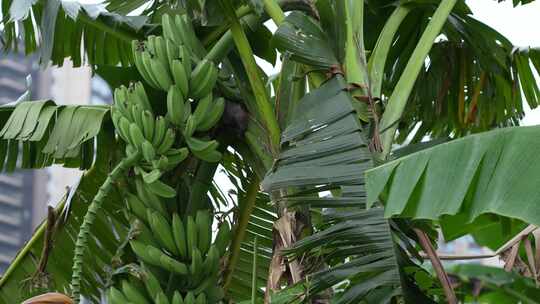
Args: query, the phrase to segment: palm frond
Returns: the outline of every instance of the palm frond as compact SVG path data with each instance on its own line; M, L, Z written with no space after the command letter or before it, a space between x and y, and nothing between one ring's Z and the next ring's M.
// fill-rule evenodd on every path
M266 285L267 276L272 253L272 229L276 216L268 196L259 191L258 179L245 162L236 154L227 154L222 162L224 170L234 188L230 194L236 196L238 203L234 210L236 225L233 229L233 235L228 257L225 264L225 285L228 295L238 302L251 299L253 272L253 261L254 239L257 238L258 245L256 253L257 257L257 267L256 294L261 300L264 296L263 289ZM227 198L222 198L218 201L223 201ZM219 196L215 193L213 197Z
M24 42L24 48L27 55L38 51L41 64L48 65L51 59L53 65L62 65L65 58L71 58L75 66L80 66L83 62L82 52L86 55L86 59L90 65L118 65L129 66L132 61L130 40L137 39L140 29L146 24L147 16L126 16L105 10L104 4L81 4L77 2L60 0L46 1L17 1L7 0L2 2L3 19L1 23L4 27L2 36L2 40L4 49L18 49L20 41Z
M9 172L13 171L16 167L27 168L41 168L56 164L62 164L67 167L77 167L83 169L89 169L94 161L95 137L105 130L112 130L112 124L108 123L108 107L98 106L60 106L49 100L39 101L20 102L15 106L0 107L0 120L2 128L0 132L0 167Z
M534 69L538 70L539 65L533 65L537 59L537 50L526 48L517 49L507 38L487 25L466 14L454 10L443 29L442 37L433 47L425 64L420 73L398 126L399 131L398 142L402 142L411 136L413 142L420 142L424 136L438 137L457 136L470 133L489 130L494 126L517 126L524 113L524 102L531 108L535 108L539 105L538 90L533 77ZM425 20L416 8L403 22L397 34L388 60L393 63L386 66L383 87L383 95L389 96L402 73L415 41L422 29L416 24L425 24Z
M524 222L540 225L540 215L537 211L538 191L538 173L540 169L537 160L538 133L540 126L505 128L469 136L420 151L392 161L366 172L366 186L370 204L381 198L385 205L385 217L401 217L419 219L442 220L443 233L446 225L456 228L473 222L481 216L487 214L494 214L504 217L520 220Z
M310 206L312 210L322 211L323 215L315 233L299 241L287 251L287 257L313 261L313 271L302 284L304 296L315 296L319 293L340 283L342 287L334 290L337 295L337 303L357 303L376 294L376 290L387 289L388 301L395 295L401 294L401 287L399 269L389 224L382 216L382 209L366 210L363 172L371 166L371 156L353 105L354 101L346 89L347 85L339 74L319 88L309 93L300 100L282 136L282 152L274 167L263 182L264 189L271 192L286 192L290 189L302 189L301 191L282 196L279 203L285 207ZM327 194L328 190L333 190L331 194Z

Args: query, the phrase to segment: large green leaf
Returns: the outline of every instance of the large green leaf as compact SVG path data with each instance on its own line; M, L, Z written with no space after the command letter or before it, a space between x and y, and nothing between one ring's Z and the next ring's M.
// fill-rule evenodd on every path
M288 257L310 261L306 279L302 284L303 295L314 298L320 293L338 284L343 284L342 288L334 290L336 303L356 303L370 299L378 303L386 302L402 292L398 264L389 224L383 217L381 208L365 210L365 196L363 172L371 166L371 156L353 105L353 99L345 89L347 85L341 76L336 76L317 89L304 96L297 105L282 136L282 151L273 168L262 183L265 191L287 193L278 200L280 206L291 208L307 206L317 213L322 213L322 219L317 220L316 233L298 241L287 252ZM299 302L298 285L295 292L284 292L293 296L288 302ZM384 290L386 297L379 298L377 291ZM287 192L291 189L302 189L295 192ZM326 190L335 190L327 195Z
M305 14L298 12L292 12L285 20L283 24L279 27L274 36L273 41L274 45L281 51L289 51L292 55L293 59L306 64L316 67L324 68L337 67L339 63L333 50L328 37L318 24Z
M367 171L366 175L368 202L373 203L381 197L385 206L385 217L393 216L436 220L443 219L443 223L452 221L461 225L470 223L483 214L495 214L505 217L519 219L525 222L540 225L540 212L537 206L540 195L538 188L540 165L537 153L540 146L540 126L506 128L469 136L414 153Z
M106 10L103 4L84 4L74 1L53 0L49 1L17 1L7 0L2 2L3 19L1 23L4 27L3 36L5 43L4 48L18 49L19 37L24 43L25 50L27 54L38 52L42 63L48 66L50 59L54 65L62 65L65 58L71 58L75 66L80 66L83 62L81 46L88 61L91 65L98 64L121 65L126 66L130 65L132 60L130 41L138 37L138 31L146 24L147 16L126 16Z
M36 274L38 261L41 257L44 242L46 222L42 224L35 233L31 240L23 247L0 281L0 302L5 304L18 303L33 295L49 291L69 292L69 286L75 241L84 215L90 202L108 174L111 154L115 146L112 132L101 135L98 146L104 147L98 152L96 163L93 168L84 174L78 186L65 197L57 209L58 218L56 231L54 236L52 249L49 254L45 272ZM83 294L96 303L99 299L100 293L110 275L110 267L120 243L125 240L128 225L119 212L123 207L121 196L117 191L113 191L103 209L98 213L95 224L92 229L89 252L93 253L86 255L84 271Z
M476 264L462 264L450 269L449 272L457 277L460 281L459 287L458 291L464 303L491 303L495 304L512 303L540 303L540 290L533 279L523 277L515 273L508 272L500 268L492 267Z
M112 130L112 125L108 121L108 107L100 106L56 106L53 101L35 101L21 102L14 106L2 107L0 112L4 120L0 120L0 153L0 167L8 171L14 170L17 165L17 160L20 156L22 160L18 166L24 168L42 168L57 163L62 164L67 167L78 167L82 169L90 168L94 159L94 138L104 129Z

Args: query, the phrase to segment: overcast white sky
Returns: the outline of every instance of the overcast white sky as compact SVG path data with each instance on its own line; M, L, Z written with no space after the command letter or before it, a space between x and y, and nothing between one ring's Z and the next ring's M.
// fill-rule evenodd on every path
M518 46L522 46L540 47L540 1L535 2L524 6L512 7L511 0L495 5L496 0L468 0L467 3L471 8L475 17L497 30L507 37L512 43ZM540 107L532 111L529 110L523 120L523 125L533 125L540 124Z

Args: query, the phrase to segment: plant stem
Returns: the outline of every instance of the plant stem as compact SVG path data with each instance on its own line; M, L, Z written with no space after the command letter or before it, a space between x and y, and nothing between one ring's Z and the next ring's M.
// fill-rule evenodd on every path
M278 25L279 25L284 21L285 17L285 15L278 3L273 0L263 0L265 10L274 22Z
M365 59L365 54L363 38L363 13L364 3L356 0L354 4L349 1L339 1L341 16L344 20L345 31L346 33L345 50L344 67L348 83L354 83L360 85L366 90L368 85L367 69L366 71L367 65Z
M380 124L380 130L382 130L382 141L383 151L377 157L379 161L384 161L390 152L396 130L397 130L397 124L400 120L419 73L435 41L436 37L440 34L441 30L457 1L458 0L442 0L421 37L398 82L388 102Z
M415 232L419 239L420 244L428 256L430 260L440 282L442 286L447 300L449 304L457 304L458 302L452 286L440 260L437 255L428 237L425 232L417 228L413 228L414 232Z
M252 175L252 180L248 187L246 195L238 219L238 223L234 231L233 239L230 248L230 256L226 266L223 288L224 288L225 292L231 283L233 274L240 256L241 244L245 237L250 217L254 209L257 195L259 191L259 185L260 181L256 175Z
M372 54L370 57L368 67L369 67L371 84L372 95L376 97L380 97L382 89L382 84L385 66L390 49L396 33L402 22L411 10L409 8L400 4L394 11L385 24L383 29L380 34Z
M87 245L91 227L101 206L105 199L112 189L115 182L121 177L123 173L138 161L141 157L140 153L135 153L124 158L109 174L107 178L99 189L96 195L89 206L82 223L76 241L73 262L71 283L72 293L72 297L76 304L80 302L80 293L82 274L82 269L85 252Z
M231 24L231 32L238 51L249 79L255 98L257 108L260 112L260 116L264 121L266 130L269 134L272 152L276 155L279 150L280 136L280 130L268 95L265 86L259 73L259 69L256 63L252 49L240 23L229 1L227 0L221 0L221 3L226 15L227 15Z

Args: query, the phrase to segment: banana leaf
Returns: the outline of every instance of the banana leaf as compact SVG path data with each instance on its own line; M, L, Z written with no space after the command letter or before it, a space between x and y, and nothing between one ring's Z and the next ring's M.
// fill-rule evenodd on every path
M369 205L373 205L380 197L385 206L385 217L403 217L417 219L441 220L443 224L462 225L471 223L484 214L493 214L533 224L540 225L540 213L537 203L540 198L538 187L540 167L537 152L540 147L540 126L505 128L472 135L423 150L403 157L366 171L365 177Z

